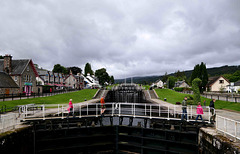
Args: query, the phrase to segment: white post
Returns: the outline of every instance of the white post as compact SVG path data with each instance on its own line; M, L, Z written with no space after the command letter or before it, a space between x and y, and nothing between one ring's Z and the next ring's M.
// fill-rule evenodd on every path
M151 118L152 114L152 105L150 105L150 119L152 119L152 116Z
M189 121L188 115L189 111L188 113L188 106L186 109L187 113L183 113L186 114L187 122Z
M168 108L168 119L169 121L169 116L170 112L169 114L170 110L169 112L169 105Z
M73 116L74 114L74 103L73 105Z
M211 118L210 111L210 106L209 108L208 114L209 116L209 122L207 123L212 123L210 122Z
M96 117L98 117L98 104L96 104Z
M134 104L134 119L135 117L135 102Z
M81 118L81 104L79 107L79 118Z
M175 104L174 106L174 119L175 117Z
M112 103L112 117L114 113L114 103Z
M132 103L131 107L132 105L132 115L134 111L134 104Z
M43 105L43 120L45 120L45 105Z
M159 103L159 117L161 117L161 108Z
M26 118L27 116L27 106L26 104L25 110Z
M121 103L119 103L119 117L121 113Z
M58 117L59 115L60 110L59 107L59 103L58 105Z
M192 105L191 108L191 120L193 118L192 113Z
M146 103L145 106L145 117L146 115L146 111L147 113L146 108Z
M88 114L88 102L87 104L87 116Z
M62 119L64 119L63 116L64 112L63 114L63 104L62 107Z

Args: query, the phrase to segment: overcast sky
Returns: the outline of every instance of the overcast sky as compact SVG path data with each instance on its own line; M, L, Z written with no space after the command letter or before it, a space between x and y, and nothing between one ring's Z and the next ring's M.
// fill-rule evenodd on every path
M202 61L206 63L207 67L212 67L226 65L240 65L240 0L201 0L197 1L187 0L84 0L0 0L0 55L11 54L14 59L30 58L41 67L51 70L55 64L59 63L65 67L74 66L78 66L84 69L84 65L88 62L91 64L94 71L103 67L107 69L108 73L116 78L151 75L162 75L166 72L170 73L172 72L193 69L194 65Z

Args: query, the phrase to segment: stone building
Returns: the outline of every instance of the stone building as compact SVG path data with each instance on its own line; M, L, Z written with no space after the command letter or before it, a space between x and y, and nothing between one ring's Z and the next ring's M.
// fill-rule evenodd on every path
M4 94L8 95L11 94L15 94L19 93L19 87L11 77L11 75L10 77L7 73L3 72L0 72L0 94Z
M11 76L12 78L19 87L19 92L28 94L29 96L31 93L32 92L36 93L38 92L38 88L36 84L36 77L38 77L38 74L33 63L31 59L24 59L12 60L12 56L10 55L6 55L5 54L4 59L0 59L0 71L4 72Z

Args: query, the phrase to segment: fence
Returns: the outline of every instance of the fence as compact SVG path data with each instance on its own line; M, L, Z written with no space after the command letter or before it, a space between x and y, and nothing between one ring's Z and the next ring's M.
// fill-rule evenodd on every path
M232 102L239 103L240 103L240 96L235 96L224 94L215 94L211 93L207 94L209 93L205 93L200 96L202 96L206 98L219 100ZM189 94L193 94L193 92L191 91L186 91L184 92L179 92L182 93Z
M24 93L12 94L14 93L10 94L0 94L0 101L7 101L19 99L21 100L22 99L34 98L39 97L53 96L54 95L66 93L74 91L78 91L74 89L72 90L68 90L54 91L51 93L34 93L28 94Z
M171 106L165 106L154 104L132 103L106 103L105 106L106 107L105 111L105 115L112 116L127 116L143 118L156 119L165 119L169 120L172 119L177 120L181 120L182 111L182 107L178 105ZM68 114L67 110L68 106L59 104L57 105L41 105L41 110L35 110L35 114L33 111L29 111L30 107L28 106L23 106L20 110L24 116L24 120L33 118L40 117L44 120L47 118L53 118L48 116L49 115L62 118L63 120ZM80 118L85 117L97 117L101 116L101 103L87 103L85 104L73 104L73 113L75 116ZM194 120L194 122L197 115L196 110L196 106L187 106L187 121ZM210 123L211 113L209 107L203 108L204 112L203 118L206 122ZM48 108L52 108L57 107L54 109L46 109Z
M223 132L225 136L227 134L235 138L235 140L238 139L240 140L240 122L238 121L237 121L227 118L220 116L217 115L216 118L216 129L219 131Z

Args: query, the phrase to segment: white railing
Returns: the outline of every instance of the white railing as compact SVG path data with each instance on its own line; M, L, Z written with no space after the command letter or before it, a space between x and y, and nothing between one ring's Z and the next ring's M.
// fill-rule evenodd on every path
M112 116L126 116L139 117L161 119L168 119L168 120L172 119L181 120L182 111L182 107L180 105L168 106L164 106L159 104L155 104L133 103L106 103L105 106L106 106L105 115ZM26 117L27 118L42 117L44 121L49 114L56 116L54 117L61 117L63 120L68 114L68 105L64 104L66 105L59 104L59 105L41 105L41 109L37 111L35 111L35 115L32 111L28 111L27 106L24 109L24 121ZM95 117L101 116L101 104L99 103L87 103L83 104L73 104L73 113L75 117L80 117L78 118L94 116ZM194 121L197 115L196 112L196 106L187 106L187 121ZM211 112L209 107L205 107L207 108L203 108L204 112L203 117L204 121L206 121L210 123ZM56 108L54 109L50 109L54 107L55 106Z
M225 136L227 134L235 138L235 140L238 139L240 140L240 122L238 121L227 118L217 115L216 118L216 129L219 131L223 132Z

